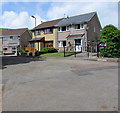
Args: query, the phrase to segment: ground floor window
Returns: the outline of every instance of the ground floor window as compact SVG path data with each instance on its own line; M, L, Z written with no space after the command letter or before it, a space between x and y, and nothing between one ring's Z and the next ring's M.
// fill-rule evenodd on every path
M31 42L31 47L35 48L34 47L34 45L36 44L32 43Z
M75 39L75 45L81 45L81 39Z
M3 49L5 52L8 48L9 47L3 47Z
M58 41L58 47L61 47L66 46L66 41Z
M46 41L45 43L45 47L53 47L53 41Z
M12 53L16 53L17 49L17 47L12 47Z

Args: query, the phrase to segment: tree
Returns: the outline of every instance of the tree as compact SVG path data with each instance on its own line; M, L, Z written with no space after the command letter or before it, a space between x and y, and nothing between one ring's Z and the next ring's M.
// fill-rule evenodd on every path
M118 30L115 26L111 25L108 25L104 27L100 34L100 41L102 42L106 42L107 46L105 48L101 48L100 51L100 55L106 57L120 57L120 30Z

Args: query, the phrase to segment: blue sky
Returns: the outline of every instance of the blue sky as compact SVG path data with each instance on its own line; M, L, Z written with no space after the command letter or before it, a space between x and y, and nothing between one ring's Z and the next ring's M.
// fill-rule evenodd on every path
M105 25L112 24L116 26L117 28L118 22L118 3L116 2L6 2L2 3L2 11L0 15L0 27L15 28L20 28L24 27L33 28L34 26L34 19L30 17L32 15L36 16L37 20L37 25L41 23L41 21L45 21L58 18L62 18L64 15L65 14L69 16L73 16L75 15L97 11L99 19L103 28Z

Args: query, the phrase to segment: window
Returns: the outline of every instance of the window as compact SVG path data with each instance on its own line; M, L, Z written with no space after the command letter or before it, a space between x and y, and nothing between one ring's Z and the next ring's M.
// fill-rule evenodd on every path
M96 32L96 28L94 26L94 32Z
M40 35L40 30L35 30L35 35Z
M75 39L75 45L81 45L81 39Z
M61 27L61 31L66 31L66 26L62 26L64 27Z
M53 29L51 28L47 29L46 30L45 28L44 33L53 33Z
M20 38L17 36L13 36L13 40L18 40Z
M80 29L80 24L76 24L78 25L75 25L75 29Z
M60 27L59 26L58 31L61 31Z
M66 47L66 41L58 41L58 47L63 47L64 44Z
M66 29L67 31L70 30L70 26L66 26Z
M10 40L10 37L3 37L3 41L7 41Z
M7 47L3 47L3 50L6 51L7 49Z
M13 36L10 36L11 41L13 38Z
M77 24L76 26L75 24L75 29L83 29L84 28L83 24Z
M12 53L16 53L16 49L17 51L16 47L13 47L12 49Z
M80 28L83 29L84 27L84 25L82 24L80 24Z
M35 44L33 42L32 44L31 42L31 46L33 49Z

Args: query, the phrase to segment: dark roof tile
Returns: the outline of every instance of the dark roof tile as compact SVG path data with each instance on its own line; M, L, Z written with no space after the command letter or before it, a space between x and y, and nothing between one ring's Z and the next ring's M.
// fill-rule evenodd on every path
M52 27L54 27L57 23L63 19L63 18L59 19L58 19L50 21L44 22L40 24L33 29L31 30L40 29Z
M14 36L18 35L19 36L23 34L27 29L28 31L28 28L20 28L22 29L17 29L5 30L0 30L0 36Z

